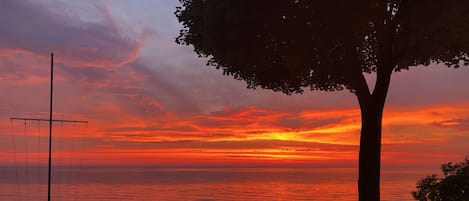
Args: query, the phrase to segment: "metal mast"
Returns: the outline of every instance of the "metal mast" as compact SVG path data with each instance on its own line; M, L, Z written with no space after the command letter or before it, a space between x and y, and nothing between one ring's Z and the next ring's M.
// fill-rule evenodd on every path
M52 115L53 107L53 56L54 56L52 52L51 55L51 70L50 89L50 105L49 124L49 144L48 163L48 201L52 200L51 199L51 178L52 152L51 153L52 147L52 121L53 113Z
M50 77L51 75L50 82L50 102L49 119L31 118L20 118L12 117L9 119L14 120L35 121L48 121L49 123L49 140L48 161L48 199L46 200L50 201L51 199L51 180L52 158L52 124L53 122L72 123L88 123L88 121L67 120L53 119L53 66L53 59L54 55L55 54L51 53L51 70Z

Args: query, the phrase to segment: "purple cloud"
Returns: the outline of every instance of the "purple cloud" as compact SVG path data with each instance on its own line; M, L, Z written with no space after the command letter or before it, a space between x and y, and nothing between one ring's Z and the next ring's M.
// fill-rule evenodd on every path
M29 51L36 54L48 56L49 52L54 51L58 56L57 61L65 63L69 65L92 66L107 67L117 66L128 62L134 59L138 54L141 46L136 39L126 37L117 30L111 22L95 23L82 21L78 18L74 18L70 16L50 13L48 9L43 5L31 1L21 0L6 0L1 2L0 11L0 45L0 51L19 49Z

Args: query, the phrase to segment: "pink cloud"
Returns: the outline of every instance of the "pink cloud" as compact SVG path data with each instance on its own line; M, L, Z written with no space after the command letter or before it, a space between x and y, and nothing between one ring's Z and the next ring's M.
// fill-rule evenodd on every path
M4 25L0 29L0 49L14 49L27 51L47 57L52 50L57 54L57 63L64 63L71 66L87 66L110 67L119 66L128 63L137 57L142 46L137 39L133 39L123 35L109 22L97 23L84 22L76 18L65 15L53 14L43 5L28 1L16 1L8 0L2 2L2 6L0 9L0 23Z

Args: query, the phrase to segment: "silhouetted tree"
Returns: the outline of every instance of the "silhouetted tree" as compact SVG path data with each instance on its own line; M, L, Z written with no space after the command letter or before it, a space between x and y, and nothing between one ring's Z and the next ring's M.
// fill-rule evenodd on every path
M469 38L469 1L465 0L329 0L325 1L297 0L180 0L182 6L177 8L176 15L184 27L175 41L180 44L192 45L199 56L208 58L208 64L237 79L246 81L249 89L259 87L288 94L302 93L305 88L312 90L335 91L347 89L356 95L360 106L362 119L359 160L359 201L379 200L379 186L382 114L392 72L418 65L428 65L433 62L444 63L451 67L457 67L468 64ZM371 91L364 77L364 73L376 73L377 77L375 86Z
M417 187L418 191L413 192L412 194L415 199L421 201L469 201L469 157L467 157L464 162L454 164L450 162L441 166L444 178L438 178L438 176L434 174L426 177L422 179L417 183Z

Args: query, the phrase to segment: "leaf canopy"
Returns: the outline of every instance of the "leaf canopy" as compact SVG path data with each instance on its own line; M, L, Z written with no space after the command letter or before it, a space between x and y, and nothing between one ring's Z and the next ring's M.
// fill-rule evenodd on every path
M249 88L259 87L283 92L287 94L303 92L305 87L314 90L333 91L345 89L355 90L357 80L362 78L362 72L370 73L386 68L396 71L417 65L428 65L432 62L443 62L450 66L467 65L469 48L469 0L449 0L445 1L435 0L362 0L358 1L342 0L315 1L307 0L180 0L182 6L177 8L176 15L184 27L176 41L181 44L192 45L199 56L209 58L208 64L222 70L225 74L247 82Z

